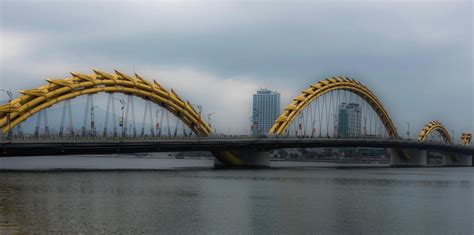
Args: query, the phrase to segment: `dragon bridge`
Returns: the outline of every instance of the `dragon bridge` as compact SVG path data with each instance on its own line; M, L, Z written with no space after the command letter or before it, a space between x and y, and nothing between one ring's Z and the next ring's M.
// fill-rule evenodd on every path
M60 102L72 99L79 96L93 94L101 92L114 93L122 93L140 97L144 99L149 100L161 106L166 109L186 124L196 135L203 136L207 136L213 131L193 107L189 101L185 101L172 89L167 89L155 81L151 82L143 78L137 74L130 76L115 69L115 74L94 70L94 74L89 74L71 73L72 77L63 79L47 79L48 84L33 89L19 91L22 95L6 104L0 106L0 127L4 133L8 132L21 123L40 111L52 106Z

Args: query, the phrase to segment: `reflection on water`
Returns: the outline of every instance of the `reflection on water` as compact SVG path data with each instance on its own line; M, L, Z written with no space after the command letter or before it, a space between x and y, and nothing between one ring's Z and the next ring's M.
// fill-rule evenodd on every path
M204 169L163 171L55 172L0 172L0 233L18 232L23 233L79 232L86 233L239 233L308 233L312 232L333 233L389 233L444 234L451 233L472 234L474 217L474 168L451 168L393 169L389 168L345 169L311 168L304 169L279 168L263 170L220 170Z

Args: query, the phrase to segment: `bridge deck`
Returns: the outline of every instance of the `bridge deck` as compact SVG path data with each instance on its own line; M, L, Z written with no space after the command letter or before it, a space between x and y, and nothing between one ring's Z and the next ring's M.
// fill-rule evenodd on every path
M424 142L412 140L372 139L339 139L317 138L217 138L151 139L144 138L132 140L130 139L125 140L115 139L87 138L85 139L77 139L65 140L55 139L32 140L26 139L0 143L0 156L18 156L63 155L90 154L138 153L143 152L169 152L202 151L237 150L245 149L262 150L271 150L283 148L318 148L343 147L395 148L416 149L423 149L435 151L474 155L474 147L468 146L468 147L457 144L447 144L435 142Z

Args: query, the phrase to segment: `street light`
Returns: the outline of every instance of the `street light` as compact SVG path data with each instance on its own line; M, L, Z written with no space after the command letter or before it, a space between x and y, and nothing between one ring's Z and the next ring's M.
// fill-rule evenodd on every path
M315 119L314 121L313 119L312 126L312 138L314 138L316 134L316 123L320 124L319 123L319 119ZM319 137L321 137L320 134Z
M119 126L120 126L122 130L122 134L121 136L123 139L124 133L124 113L126 102L125 100L121 99L114 98L114 100L118 100L120 102L121 106L121 116L119 120ZM115 126L114 127L115 129Z
M95 121L94 111L96 107L99 108L99 106L93 106L90 108L91 122L91 136L96 136Z
M160 111L164 111L164 108L160 108L162 109L157 110L155 114L157 122L157 124L155 126L155 130L157 134L158 137L161 137L161 125L163 124L158 121L159 119L159 115Z
M119 126L121 126L122 128L122 136L123 134L123 128L122 124L121 124L123 120L124 112L124 110L126 102L122 99L113 98L113 100L118 100L122 106L121 108L122 112L121 111L122 115L119 121ZM114 135L116 138L117 134L115 119L114 118ZM116 105L112 104L113 105L113 109L115 109L114 106ZM115 117L115 112L114 115Z
M124 111L126 103L123 99L119 99L120 104L122 105L121 108L121 117L119 121L119 125L122 129L122 135L121 135L123 139L125 133L124 132Z

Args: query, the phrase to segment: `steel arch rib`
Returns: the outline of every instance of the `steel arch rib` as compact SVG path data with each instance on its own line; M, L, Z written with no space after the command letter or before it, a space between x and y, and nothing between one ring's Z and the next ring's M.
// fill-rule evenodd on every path
M390 137L394 139L399 138L396 128L382 103L374 93L361 83L355 80L345 77L331 77L311 85L308 89L303 90L301 94L293 99L293 102L288 105L280 116L279 116L270 130L270 134L275 134L279 135L284 133L300 112L306 108L309 104L325 94L337 90L347 90L356 94L365 100L375 111L381 120Z
M198 135L203 136L209 135L212 131L209 126L196 111L189 102L184 100L178 96L174 90L167 90L155 81L149 82L136 74L133 77L117 71L113 74L102 72L94 69L95 74L89 75L84 74L72 73L72 78L60 79L48 79L48 84L31 90L20 91L23 95L6 104L0 106L0 128L2 128L3 132L7 132L36 113L60 102L84 95L102 92L131 94L146 99L150 100L168 110L180 119ZM10 119L10 123L8 126L8 115Z
M425 126L420 133L418 139L420 141L426 141L431 134L435 131L437 131L442 137L446 143L448 143L452 144L453 140L448 131L440 121L431 121L427 124Z
M462 145L466 146L470 145L472 138L472 134L470 133L462 133L461 136Z

